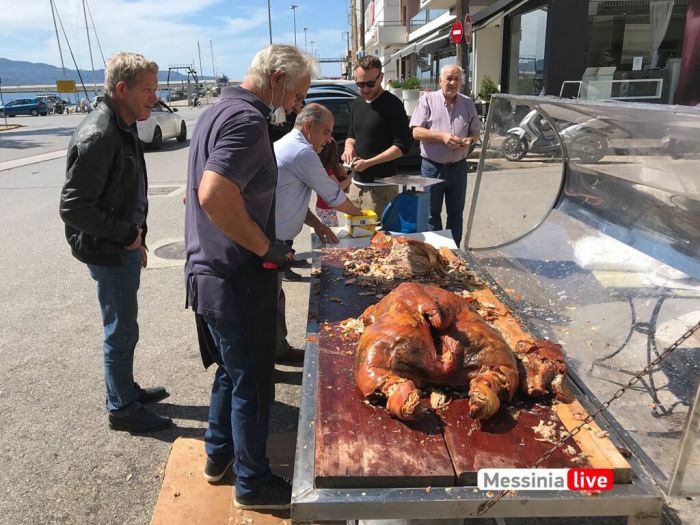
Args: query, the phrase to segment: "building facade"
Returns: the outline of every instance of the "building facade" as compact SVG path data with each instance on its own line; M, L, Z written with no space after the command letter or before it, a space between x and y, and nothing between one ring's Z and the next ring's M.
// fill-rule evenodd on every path
M544 94L692 105L700 104L700 0L481 0L469 3L474 33L469 55L468 92L477 95L483 78L488 75L505 93L535 95ZM440 67L456 61L456 47L449 38L457 0L369 0L365 6L366 50L380 57L385 68L385 79L420 78L423 89L436 89Z

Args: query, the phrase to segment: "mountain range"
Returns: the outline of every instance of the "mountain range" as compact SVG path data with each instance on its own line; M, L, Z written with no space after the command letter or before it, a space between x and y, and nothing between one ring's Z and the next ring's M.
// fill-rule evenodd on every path
M66 69L65 78L61 68L43 63L35 63L23 61L16 61L0 57L0 76L1 86L32 85L55 84L56 80L75 80L79 85L80 79L77 70ZM91 70L79 70L84 83L93 83L93 74ZM170 75L170 81L187 80L187 76L173 70ZM104 69L95 70L95 81L101 84L104 80ZM159 80L165 81L169 75L167 69L161 69L158 76ZM206 76L199 79L212 79Z

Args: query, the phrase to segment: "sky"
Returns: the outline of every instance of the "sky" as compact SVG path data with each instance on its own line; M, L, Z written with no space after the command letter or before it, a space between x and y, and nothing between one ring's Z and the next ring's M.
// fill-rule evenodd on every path
M195 64L195 69L203 75L211 76L214 68L217 75L224 73L232 80L241 80L254 54L269 43L267 0L87 0L99 43L94 38L93 25L88 14L93 59L96 70L103 67L100 46L105 59L117 51L138 52L157 62L162 71L175 64ZM344 56L347 41L349 0L270 0L273 43L294 44L294 22L291 4L296 4L296 22L297 46L304 50L306 26L306 48L324 58ZM0 58L61 65L49 0L0 0L2 19L0 26ZM79 68L89 70L91 66L81 0L54 0ZM329 77L339 77L341 68L339 63L321 65L321 75ZM67 68L75 68L59 25L64 61ZM199 64L197 41L201 48L201 71ZM212 66L212 46L214 62Z

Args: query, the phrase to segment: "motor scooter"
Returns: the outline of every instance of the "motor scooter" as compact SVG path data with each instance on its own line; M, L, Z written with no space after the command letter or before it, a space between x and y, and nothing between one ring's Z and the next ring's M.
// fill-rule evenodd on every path
M556 132L537 110L533 109L524 116L519 125L508 130L501 149L505 158L510 161L520 161L529 153L554 156L561 153L561 145ZM592 128L589 121L585 123L573 124L560 132L560 136L567 144L569 156L590 163L599 161L607 154L608 146L606 138L598 131Z

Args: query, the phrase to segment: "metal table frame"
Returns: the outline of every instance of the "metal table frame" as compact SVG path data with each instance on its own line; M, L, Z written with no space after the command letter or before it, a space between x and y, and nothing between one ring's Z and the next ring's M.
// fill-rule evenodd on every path
M354 489L322 489L314 487L315 432L318 362L318 315L320 291L320 278L312 274L310 290L309 316L293 481L291 515L293 524L308 524L325 520L479 518L609 516L628 516L628 525L655 525L659 523L664 500L661 490L652 483L634 458L628 459L633 471L632 483L624 485L616 485L612 491L593 496L578 492L558 491L521 492L505 498L484 514L477 514L477 508L489 498L475 487L463 487ZM319 244L314 240L313 267L320 268ZM601 421L601 426L605 429L605 422Z

